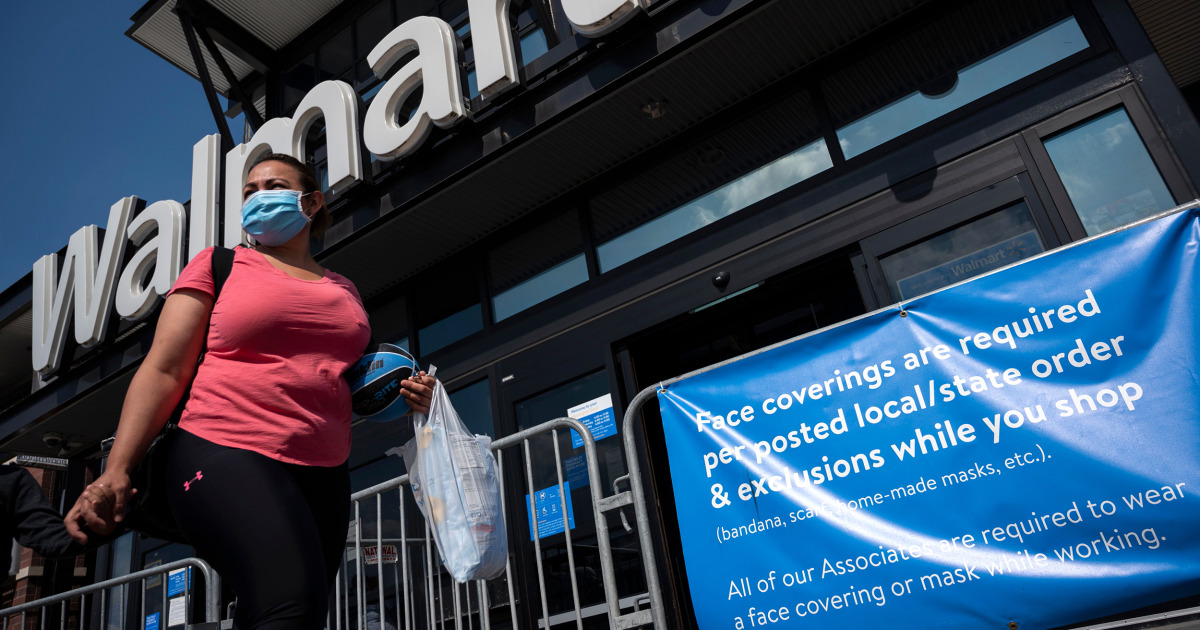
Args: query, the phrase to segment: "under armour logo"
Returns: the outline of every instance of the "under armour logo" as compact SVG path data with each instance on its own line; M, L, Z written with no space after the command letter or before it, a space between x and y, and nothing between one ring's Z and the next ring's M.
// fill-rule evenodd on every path
M186 491L190 490L190 486L197 481L203 479L202 471L197 471L193 479L184 483L183 485Z

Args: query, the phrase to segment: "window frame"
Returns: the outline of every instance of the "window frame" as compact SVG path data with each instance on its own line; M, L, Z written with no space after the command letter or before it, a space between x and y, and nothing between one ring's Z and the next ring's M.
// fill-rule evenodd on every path
M1068 0L1070 14L1088 41L1088 46L1028 75L877 145L848 158L844 154L838 141L837 131L854 121L838 124L825 106L825 97L822 85L829 74L822 72L813 91L822 101L822 113L830 127L830 151L835 154L835 169L850 161L856 169L877 160L885 159L899 149L973 115L997 106L1001 102L1034 86L1045 83L1049 78L1085 64L1089 60L1099 58L1112 51L1113 46L1106 30L1090 5L1073 0ZM866 116L896 101L892 101L860 117ZM1018 42L1015 41L1000 47L997 52Z
M1038 183L1046 192L1065 228L1070 241L1079 240L1089 236L1043 143L1047 139L1084 122L1119 109L1123 108L1172 196L1177 200L1187 200L1197 197L1197 192L1192 186L1154 119L1140 93L1133 84L1129 84L1058 114L1021 132L1020 136L1027 148L1031 169L1036 169L1040 175Z
M1063 245L1050 219L1049 213L1039 197L1028 172L1021 172L983 186L936 207L932 208L896 225L877 232L859 241L868 282L875 299L880 306L912 300L895 296L882 268L881 259L944 232L970 223L1016 202L1024 202L1048 251Z

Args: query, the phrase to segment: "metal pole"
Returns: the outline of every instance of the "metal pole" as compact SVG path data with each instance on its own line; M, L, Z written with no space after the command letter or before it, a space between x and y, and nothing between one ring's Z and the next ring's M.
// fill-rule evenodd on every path
M355 540L356 594L355 598L356 602L357 628L363 628L364 603L363 602L363 569L361 549L362 528L361 513L361 505L360 501L355 501Z
M631 402L625 414L622 430L626 437L625 444L630 487L633 497L635 517L646 580L651 602L651 613L655 629L663 630L667 628L661 589L654 552L645 494L642 484L642 477L638 455L632 437L634 423L642 405L656 394L657 387L651 386L639 392Z
M382 539L383 520L382 515L382 494L376 494L376 534L377 566L377 587L378 611L381 629L385 625L386 611L384 604L385 593L383 568L384 564L384 553Z
M556 473L566 546L571 589L578 630L583 630L581 609L579 600L578 583L574 558L571 531L567 508L567 492L564 486L563 478L562 461L558 439L558 432L555 428L551 433L554 449ZM593 506L594 511L599 506Z
M404 611L404 629L412 630L411 617L412 600L409 585L410 564L408 557L408 542L405 503L403 489L398 487L400 511L401 535L401 560L403 584L403 589L405 600L402 604Z
M506 558L505 579L508 595L508 600L510 611L510 622L514 627L517 623L517 616L514 589L512 575L512 560L510 555ZM497 450L496 453L498 469L498 476L501 488L501 501L502 513L505 523L508 524L507 507L507 497L504 486L505 482L503 450Z
M244 89L204 26L200 24L196 29L196 33L226 79L230 86L230 90L237 99L241 101L244 114L256 132L264 123L248 93Z
M430 534L430 530L427 523L425 525L425 544L423 548L423 553L425 558L426 566L427 598L427 606L429 625L430 630L434 630L437 626L438 620L441 617L440 612L435 617L434 602L434 581ZM440 589L440 579L438 584Z
M533 484L531 459L528 438L521 443L523 444L529 503L535 548L535 556L538 572L538 580L544 626L547 630L550 626L546 593L544 572L537 515L536 490Z
M345 567L345 552L343 543L343 549L341 553L339 572L335 575L334 582L334 601L333 610L329 613L327 621L327 627L332 627L336 630L341 630L342 589L342 582L344 581Z
M211 111L222 139L222 154L227 153L232 150L235 144L221 108L206 64L196 38L196 32L187 11L177 6L176 11L188 43L188 47L194 62Z

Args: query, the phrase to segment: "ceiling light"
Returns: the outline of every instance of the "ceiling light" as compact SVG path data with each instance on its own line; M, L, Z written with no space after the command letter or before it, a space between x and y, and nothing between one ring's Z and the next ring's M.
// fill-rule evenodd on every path
M642 105L641 110L644 116L651 120L660 118L666 114L668 109L668 103L664 100L651 100Z

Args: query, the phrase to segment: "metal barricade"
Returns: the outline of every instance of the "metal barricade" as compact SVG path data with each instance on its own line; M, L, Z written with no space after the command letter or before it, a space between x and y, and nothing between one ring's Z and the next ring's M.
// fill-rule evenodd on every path
M509 621L518 619L519 600L511 551L502 578L458 584L445 572L427 523L416 515L407 474L352 494L354 525L346 559L336 579L327 627L331 630L491 629L493 610L507 608ZM621 629L653 625L658 630L666 629L647 510L633 440L626 438L628 474L613 480L613 495L606 497L601 486L596 443L589 429L576 419L558 418L492 442L501 484L501 505L510 540L522 515L521 506L510 506L503 485L513 475L506 475L506 467L517 466L526 487L529 513L535 512L533 465L546 463L535 458L530 440L545 435L552 441L559 506L565 520L568 508L564 462L559 445L560 432L573 430L582 438L587 476L597 482L588 484L595 529L595 547L587 547L599 563L603 604L585 606L582 601L573 529L563 524L568 579L553 578L556 586L569 582L571 611L552 613L547 603L547 577L538 519L530 518L539 603L536 610L524 611L540 628L573 627L583 630L585 618L604 612L610 628ZM141 618L145 620L147 581L184 567L197 568L205 583L204 622L214 628L220 624L220 578L212 568L197 557L148 569L0 611L8 630L10 616L21 615L20 628L25 628L30 611L41 612L37 627L44 627L48 608L58 604L62 614L61 629L84 627L66 624L68 607L77 599L79 608L70 608L76 619L87 619L89 607L100 607L100 628L116 625L109 617L109 593L120 588L119 626L128 628L129 585L141 581ZM619 598L607 515L616 511L626 531L632 530L624 512L626 506L634 509L647 592ZM391 509L398 508L399 537L384 537L382 524L389 501ZM364 515L374 514L375 529L373 537L364 536ZM364 571L366 547L374 546L374 566ZM391 569L386 569L388 545L396 549ZM625 430L629 436L631 413L626 413ZM629 483L630 490L616 491L619 483ZM167 610L166 591L163 587L163 611Z
M156 577L161 591L161 610L165 615L169 609L168 592L166 582L170 573L182 569L194 569L203 578L204 596L202 611L206 628L216 628L220 621L220 577L208 564L198 558L188 558L133 573L5 609L0 611L3 621L2 630L9 630L11 618L20 615L19 625L13 623L12 627L25 629L31 621L44 630L47 626L47 619L57 604L60 630L93 627L88 619L89 599L92 607L99 609L99 628L114 627L114 621L110 616L109 595L115 588L120 592L112 597L120 597L115 624L119 628L129 628L129 585L140 582L141 592L137 600L140 604L140 615L133 627L144 628L146 623L147 602L146 593L152 586L148 586ZM183 590L183 610L185 627L194 628L198 626L186 617L192 609L192 587ZM68 624L68 612L73 613L75 624ZM168 620L163 618L158 627L168 628Z
M415 628L468 630L493 628L493 610L508 608L507 619L518 620L518 597L514 587L514 560L511 551L502 579L458 584L441 567L440 557L424 519L414 519L406 506L414 505L407 474L353 494L354 518L352 542L348 541L347 558L338 576L328 626L332 630L411 630ZM587 473L594 482L589 484L594 517L596 548L586 548L599 558L604 604L586 607L582 605L576 554L578 545L573 543L571 527L563 526L572 611L552 615L547 604L547 576L537 518L530 519L540 605L534 610L522 611L542 628L573 626L583 630L584 618L600 612L607 613L610 628L633 628L652 624L664 629L652 548L647 546L648 519L645 505L634 500L630 490L604 498L600 480L596 445L590 431L576 419L559 418L494 441L491 447L496 457L502 487L506 481L505 466L521 466L521 478L528 489L529 514L536 510L530 439L547 434L554 444L554 466L561 512L566 519L568 495L564 488L564 462L558 443L559 432L573 429L583 440ZM643 566L651 592L619 600L607 514L633 504L642 539ZM525 509L508 505L507 495L501 487L502 507L510 538ZM393 515L395 506L399 506L399 537L384 537L383 527L385 506ZM374 536L364 536L364 515L374 515ZM385 549L395 546L394 565L385 571ZM372 546L376 561L369 567L363 558ZM559 586L568 580L556 579L553 584Z

